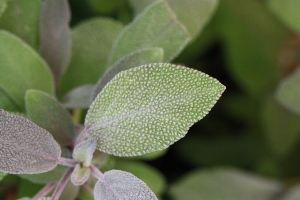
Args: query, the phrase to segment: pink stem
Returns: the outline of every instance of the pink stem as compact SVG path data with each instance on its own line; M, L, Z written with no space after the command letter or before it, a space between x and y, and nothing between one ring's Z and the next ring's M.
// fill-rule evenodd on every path
M50 193L54 188L55 187L55 183L48 183L48 184L44 186L45 187L41 189L31 200L38 200L40 198L44 197Z
M98 168L93 165L90 165L89 167L91 171L91 172L93 175L95 177L99 180L103 180L104 179L104 175Z
M58 164L65 166L74 168L76 164L78 164L80 161L75 160L61 157L58 159Z
M84 139L87 137L88 131L89 133L90 128L84 128L84 129L78 136L75 143L75 146L81 142L85 140Z
M70 177L73 170L73 168L69 168L65 173L57 185L57 187L55 189L51 198L51 200L58 200L63 190L68 182Z

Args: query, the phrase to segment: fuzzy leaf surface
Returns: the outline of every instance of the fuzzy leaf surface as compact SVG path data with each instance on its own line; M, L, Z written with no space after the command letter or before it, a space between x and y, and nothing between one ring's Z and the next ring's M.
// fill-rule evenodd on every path
M95 200L100 200L104 199L117 200L122 199L126 200L137 199L158 200L154 194L148 187L145 183L130 173L118 170L111 170L104 173L104 177L103 180L98 180L95 186L94 192Z
M10 33L6 31L0 31L0 61L1 59L0 68L0 88L4 90L7 95L17 103L20 107L24 107L24 100L25 92L29 89L35 89L43 91L49 94L54 94L54 89L53 78L49 69L47 65L39 55L29 46L24 42L15 36Z
M90 169L86 167L81 167L80 164L77 164L74 169L71 176L71 182L76 186L82 185L88 180L90 173Z
M96 141L94 138L90 138L90 139L84 141L76 145L73 152L73 158L79 160L83 162L83 165L87 167L90 166L93 156L93 154L96 148Z
M20 0L15 0L11 1L9 0L5 0L6 1L7 7L4 12L0 19L0 28L8 31L19 37L34 49L37 50L38 48L38 32L39 28L38 24L39 16L41 8L42 0L32 0L28 1ZM0 16L2 12L0 11ZM0 5L0 9L1 11L1 7Z
M204 117L210 110L219 98L225 87L216 80L201 72L184 67L163 63L140 66L120 73L107 85L97 97L91 106L86 117L85 125L88 137L97 139L97 148L106 153L121 156L135 156L144 154L167 148L176 141L185 136L190 126Z
M36 90L28 90L26 93L25 100L26 110L28 118L34 123L50 132L58 143L62 146L72 145L75 135L74 130L74 126L70 115L67 110L63 108L61 104L53 97L43 92Z
M164 62L168 62L180 53L180 52L188 42L190 38L186 30L177 20L174 14L165 2L161 1L157 1L157 2L148 7L139 15L130 24L125 27L118 37L114 45L110 59L108 64L112 64L114 63L123 57L136 51L141 49L153 47L160 47L164 49Z
M300 67L294 71L291 75L283 80L279 85L277 89L276 96L279 102L290 110L300 115Z
M54 139L50 133L43 129L39 127L27 119L19 116L12 115L8 113L3 110L0 110L0 169L1 171L13 174L31 174L40 173L44 172L49 171L56 167L59 158L61 154L61 150L59 145Z
M95 84L101 76L105 71L107 67L107 61L111 51L114 42L117 37L123 28L122 24L116 21L110 19L102 18L95 18L90 20L85 21L76 26L72 31L72 54L70 64L66 72L61 79L60 89L60 93L64 94L70 90L76 87L86 84Z
M67 0L45 0L43 3L40 16L40 42L41 54L44 58L48 64L52 71L56 81L59 77L66 69L70 59L71 49L71 32L69 26L70 19L71 17L69 5Z
M164 53L162 48L146 48L148 49L143 49L126 56L121 59L110 67L108 69L104 74L99 80L94 89L93 94L92 100L94 100L104 87L114 76L122 71L123 71L145 64L162 62L163 60L163 55Z

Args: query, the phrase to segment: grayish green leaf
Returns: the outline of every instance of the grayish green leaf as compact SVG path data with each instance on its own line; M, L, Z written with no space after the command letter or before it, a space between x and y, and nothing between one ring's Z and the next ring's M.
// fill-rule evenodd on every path
M276 96L279 102L290 110L298 114L300 114L300 67L294 71L290 76L281 81L278 87L276 92Z
M155 1L143 0L129 0L130 3L132 8L133 8L135 15L137 15L141 13L145 8L154 2Z
M72 146L74 141L75 136L74 129L74 125L71 117L68 111L62 107L62 106L55 98L51 96L46 93L36 90L27 90L25 98L26 112L29 119L36 124L50 132L52 134L56 141L58 141L61 146Z
M40 16L40 46L41 54L47 62L53 73L56 82L58 81L61 74L64 73L70 60L71 50L71 32L69 26L70 19L71 17L69 5L67 0L45 0L43 3Z
M73 151L73 157L74 159L82 161L84 166L87 167L89 167L91 163L93 156L93 154L96 148L96 141L94 138L90 138L90 139L83 141L76 145Z
M25 197L17 199L18 200L30 200L32 199L28 197ZM39 200L41 200L40 198Z
M14 100L19 106L24 107L24 100L25 92L29 89L35 89L43 91L53 95L54 89L53 78L49 69L46 64L42 59L32 48L15 36L5 31L0 31L0 61L1 59L0 68L0 86L10 98Z
M71 182L76 186L83 185L88 179L90 175L90 168L85 167L81 167L80 164L77 164L74 169L71 176Z
M94 100L108 82L117 74L122 71L123 71L142 65L146 64L162 62L163 60L163 49L161 48L146 48L148 49L143 49L126 56L121 59L110 67L108 69L104 74L99 80L95 87L94 91L93 92L92 100Z
M268 3L269 7L274 14L278 16L278 18L292 29L295 31L300 32L300 20L299 22L300 14L299 12L300 8L300 2L297 0L284 0L286 1L278 0L269 0Z
M47 172L36 174L20 174L21 177L30 181L31 182L39 184L45 184L53 182L58 182L64 174L67 168L66 167L61 165L57 165L53 170Z
M0 0L0 18L1 16L5 10L7 6L7 0Z
M118 170L111 170L104 173L104 179L98 181L95 186L94 193L95 200L109 199L112 200L124 199L125 200L138 199L157 200L157 199L153 192L149 189L145 183L130 173Z
M61 154L61 150L59 145L54 139L51 134L46 131L25 118L9 114L3 110L0 110L0 171L1 171L13 174L31 174L40 173L44 172L49 171L56 167L59 158Z
M33 48L37 50L38 48L38 32L39 28L38 23L42 0L32 0L28 1L24 0L8 0L7 3L7 7L0 19L0 29L4 29L14 34L20 38Z
M181 138L185 136L190 126L204 117L218 100L225 88L225 87L216 80L201 72L184 67L163 63L155 64L145 65L121 72L107 85L97 97L91 106L86 117L85 126L88 133L88 137L97 139L97 148L106 153L121 156L134 156L152 152L166 148Z
M109 60L109 64L112 64L127 55L137 51L138 50L151 47L160 47L164 49L164 62L168 62L178 55L180 52L188 42L190 38L185 28L177 21L176 17L165 2L161 1L157 1L156 3L148 7L128 25L126 27L120 34L117 39L115 43Z
M95 84L104 72L107 66L107 60L109 56L114 42L118 35L121 31L123 29L123 25L120 23L110 19L100 18L95 18L84 22L75 27L72 31L72 56L70 64L68 69L65 74L61 77L60 93L63 94L76 87L86 84Z
M202 200L262 200L271 199L283 189L283 187L279 182L262 178L257 176L236 170L232 169L227 169L223 169L203 170L196 171L186 176L181 180L175 184L171 188L171 194L178 200L195 200L193 199Z
M88 84L87 85L83 85L73 89L69 92L66 94L62 100L63 106L67 108L87 108L89 107L91 103L90 99L91 99L93 88L94 90L94 85Z

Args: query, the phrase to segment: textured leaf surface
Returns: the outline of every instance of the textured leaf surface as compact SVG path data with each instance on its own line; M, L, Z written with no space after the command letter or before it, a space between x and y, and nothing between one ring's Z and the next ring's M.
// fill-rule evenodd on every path
M69 27L70 17L71 19L69 6L67 0L45 0L43 3L40 16L40 46L41 54L47 62L53 73L56 81L58 81L59 76L65 71L69 63L71 51L71 32Z
M83 165L87 167L90 166L92 158L93 158L93 154L96 148L96 141L94 138L90 138L90 139L84 141L76 145L73 152L73 158L79 160L83 162Z
M1 59L0 68L0 86L10 98L14 100L19 106L24 107L24 100L25 92L29 89L35 89L43 91L53 95L54 88L53 79L51 73L46 64L38 54L30 47L25 43L15 36L5 31L0 31L0 61Z
M162 62L163 60L163 49L161 48L150 48L146 49L140 50L129 55L124 57L110 67L108 69L105 73L100 79L96 85L94 90L92 100L94 100L108 82L117 74L122 71L123 71L142 65L146 64Z
M159 1L143 11L140 15L136 17L134 21L127 26L120 34L115 42L109 62L110 65L117 61L123 57L136 51L142 49L152 47L160 47L164 49L164 62L168 62L178 55L190 39L188 34L185 28L177 21L176 17L165 2Z
M104 72L107 66L107 61L114 42L118 35L122 31L123 26L120 22L114 21L110 19L100 18L96 18L84 22L75 27L72 31L72 55L69 67L65 74L62 76L60 88L62 94L64 94L70 90L76 87L86 84L95 84Z
M148 188L146 184L137 178L132 174L123 171L117 170L110 170L112 171L104 172L104 180L99 180L95 186L94 192L95 200L109 199L112 200L125 199L123 200L140 199L155 200L157 199L153 192Z
M71 176L71 182L76 186L82 185L88 180L90 173L90 169L85 167L81 167L80 164L77 164L74 169Z
M97 139L97 148L101 151L120 156L135 156L167 148L170 145L184 136L187 132L190 126L205 116L213 106L223 92L225 87L216 80L201 72L184 67L161 63L140 66L120 73L103 89L91 106L86 117L85 126L88 132L88 137Z
M276 96L280 103L292 111L293 111L298 114L300 114L300 66L298 69L294 71L291 75L283 80L279 85L277 89Z
M67 110L63 108L61 104L53 97L43 92L36 90L28 90L26 93L25 102L27 115L30 120L39 126L45 129L50 132L56 141L62 146L73 145L73 141L75 136L74 130L74 126L70 115Z
M8 31L14 34L20 38L33 48L38 50L38 30L39 28L38 23L42 0L32 0L28 1L22 0L15 0L9 1L5 0L7 3L7 7L0 19L0 28ZM1 5L0 8L1 11Z
M8 113L3 110L0 110L0 169L1 171L13 174L29 174L40 173L52 170L57 165L61 152L60 148L58 144L53 138L50 133L39 127L27 119L22 117L12 115Z
M286 1L278 0L269 0L268 3L270 8L273 12L273 13L277 15L280 20L281 20L287 25L291 28L299 33L300 31L300 20L299 22L300 14L299 12L300 8L300 2L297 0L284 0Z
M262 200L271 199L283 189L283 186L278 182L271 180L261 178L256 176L252 174L248 174L237 170L231 169L213 169L215 170L197 171L192 173L185 177L180 181L171 187L171 192L172 196L179 200L228 200Z
M45 184L53 182L58 182L64 174L67 168L66 167L61 165L57 165L53 170L47 172L36 174L20 174L21 177L30 181L31 182L39 184Z
M87 108L89 107L91 103L90 99L91 99L93 88L94 90L94 85L88 84L87 85L83 85L73 89L68 93L65 95L62 101L64 107L69 108Z

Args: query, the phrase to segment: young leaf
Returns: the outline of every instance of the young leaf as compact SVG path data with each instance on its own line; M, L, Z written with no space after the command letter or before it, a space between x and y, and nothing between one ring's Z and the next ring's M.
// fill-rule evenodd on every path
M0 110L0 171L13 174L31 174L40 173L44 172L49 171L56 167L59 158L61 154L61 150L59 145L54 139L50 133L43 129L39 127L27 119L19 116L15 116L8 113L3 110Z
M56 141L62 146L72 146L75 135L74 130L74 126L70 115L67 110L63 108L61 104L53 97L43 92L36 90L27 90L25 98L26 112L29 119L36 124L41 127L45 129L51 133Z
M178 55L183 48L188 42L190 38L185 28L177 21L176 17L165 2L160 0L145 9L140 15L136 17L134 21L127 26L120 34L117 39L115 43L109 60L109 64L113 64L121 58L138 50L151 47L160 47L164 49L164 62L168 62Z
M100 18L95 18L84 22L75 27L72 31L72 56L69 67L64 75L62 76L60 86L60 93L63 94L76 87L86 84L95 84L99 78L104 72L107 66L107 62L113 43L123 28L122 24L116 21L110 19Z
M104 173L104 179L97 182L95 186L94 191L95 200L110 199L116 200L119 199L124 199L128 200L133 199L138 199L157 200L157 199L153 192L148 188L146 184L136 177L130 173L118 170L111 170Z
M58 80L60 75L65 72L70 59L71 49L71 32L69 27L70 17L70 9L67 0L45 0L42 6L40 18L40 40L41 54L47 62L53 73L56 82Z
M145 64L162 62L163 60L163 48L159 48L155 47L157 48L149 48L140 50L124 57L110 67L108 69L105 73L99 80L95 87L93 93L92 99L93 101L96 97L108 82L117 74L122 71L124 71L132 68L138 66Z
M1 59L0 68L0 86L10 98L16 102L19 106L24 107L24 100L25 92L29 89L35 89L43 91L53 95L54 89L53 78L49 69L46 64L42 59L32 48L15 36L6 31L1 30L0 33L0 61Z
M37 50L38 48L38 32L39 28L38 24L39 16L41 8L42 0L29 0L31 1L15 0L11 1L9 0L5 0L7 3L7 7L0 19L0 29L6 30L22 39L25 42L34 49Z
M90 169L86 167L81 167L80 164L77 164L74 169L71 176L71 182L76 186L82 185L88 180L90 173Z
M206 115L220 97L225 87L216 80L201 72L184 67L163 63L156 64L144 65L119 73L102 91L97 97L91 106L86 117L85 126L88 133L88 137L97 139L97 148L106 153L121 156L134 156L152 152L166 148L184 136L192 125Z
M96 141L94 138L90 138L90 139L84 141L76 145L73 151L73 158L78 160L82 161L84 166L86 167L90 166L92 160L93 154L96 148Z
M283 80L279 85L276 92L276 96L279 102L290 110L298 114L300 114L300 67L288 77Z
M93 88L94 90L94 85L88 84L86 84L73 89L71 91L66 94L62 100L63 106L67 108L87 108L89 107L91 103L90 101L92 94Z

